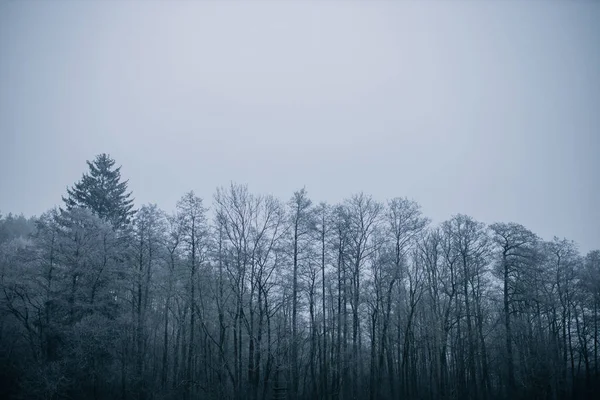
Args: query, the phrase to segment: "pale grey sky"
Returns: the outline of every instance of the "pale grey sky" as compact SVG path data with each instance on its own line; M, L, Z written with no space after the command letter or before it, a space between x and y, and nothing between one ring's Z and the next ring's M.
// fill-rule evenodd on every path
M546 239L556 235L577 241L584 252L600 245L600 2L578 1L397 1L363 2L339 1L260 2L158 1L0 1L0 211L38 215L53 206L86 169L85 161L104 151L115 157L139 204L153 202L170 212L184 192L193 190L210 204L216 187L233 181L247 184L254 193L271 193L285 200L305 184L313 200L335 202L361 190L381 200L404 195L419 201L426 215L438 223L456 213L466 213L483 222L510 221L520 222Z

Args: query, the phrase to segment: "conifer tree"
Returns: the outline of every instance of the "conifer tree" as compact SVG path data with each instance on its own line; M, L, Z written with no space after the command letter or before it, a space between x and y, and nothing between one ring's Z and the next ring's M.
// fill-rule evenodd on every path
M77 207L81 207L89 209L100 218L112 224L114 228L121 228L129 224L134 214L132 192L127 191L128 181L121 181L120 167L115 167L115 161L108 154L102 153L95 158L92 162L88 161L89 173L83 174L82 179L71 188L67 188L68 197L62 197L68 210Z

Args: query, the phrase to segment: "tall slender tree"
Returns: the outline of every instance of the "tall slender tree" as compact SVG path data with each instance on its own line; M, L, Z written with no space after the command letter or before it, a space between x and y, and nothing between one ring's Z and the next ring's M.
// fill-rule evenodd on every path
M297 398L299 373L298 366L298 317L298 271L302 249L306 247L303 243L305 242L304 238L310 239L311 228L312 230L311 211L312 202L308 197L304 188L299 191L295 192L289 203L292 231L291 229L292 239L293 268L292 283L292 364L292 398Z
M511 321L511 306L516 289L516 280L518 269L524 268L533 261L533 249L539 239L535 235L520 224L512 223L496 223L490 226L493 233L493 238L498 250L500 257L500 271L503 287L503 304L505 335L506 355L506 372L507 376L506 395L509 398L514 395L515 385L515 381L512 328Z
M190 321L187 360L186 391L186 398L194 398L196 367L196 326L198 317L197 302L198 271L205 259L208 241L207 240L208 232L206 218L205 214L206 210L203 205L202 199L196 196L192 190L184 195L177 204L177 214L178 220L181 226L182 240L188 260L189 269L190 273L189 278L189 317Z

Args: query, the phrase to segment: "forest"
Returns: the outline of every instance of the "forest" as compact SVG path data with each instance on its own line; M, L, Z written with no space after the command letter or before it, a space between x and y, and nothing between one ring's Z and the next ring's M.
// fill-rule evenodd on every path
M233 183L217 188L212 199L201 199L192 192L183 194L172 214L153 204L137 206L117 163L105 153L88 162L80 181L68 188L58 206L37 217L0 214L0 397L4 399L250 399L356 399L588 399L600 392L598 344L600 295L600 249L581 255L575 242L555 237L546 241L516 222L498 222L487 225L461 213L435 225L423 214L420 205L406 196L381 202L364 193L353 194L338 204L313 202L304 188L283 199L252 193L246 185Z

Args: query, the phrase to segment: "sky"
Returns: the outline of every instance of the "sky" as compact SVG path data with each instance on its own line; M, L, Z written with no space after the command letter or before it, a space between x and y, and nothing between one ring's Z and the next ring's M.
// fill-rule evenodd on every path
M576 241L583 253L600 246L600 1L288 1L55 1L51 2L0 0L0 211L37 215L61 203L61 196L87 169L85 161L104 151L116 159L138 205L152 202L171 212L180 196L193 189L210 206L216 188L234 182L246 184L253 193L274 195L287 201L295 190L305 187L313 201L337 202L362 191L381 201L405 196L421 204L424 214L437 223L461 212L485 223L515 221L549 240L555 235Z

